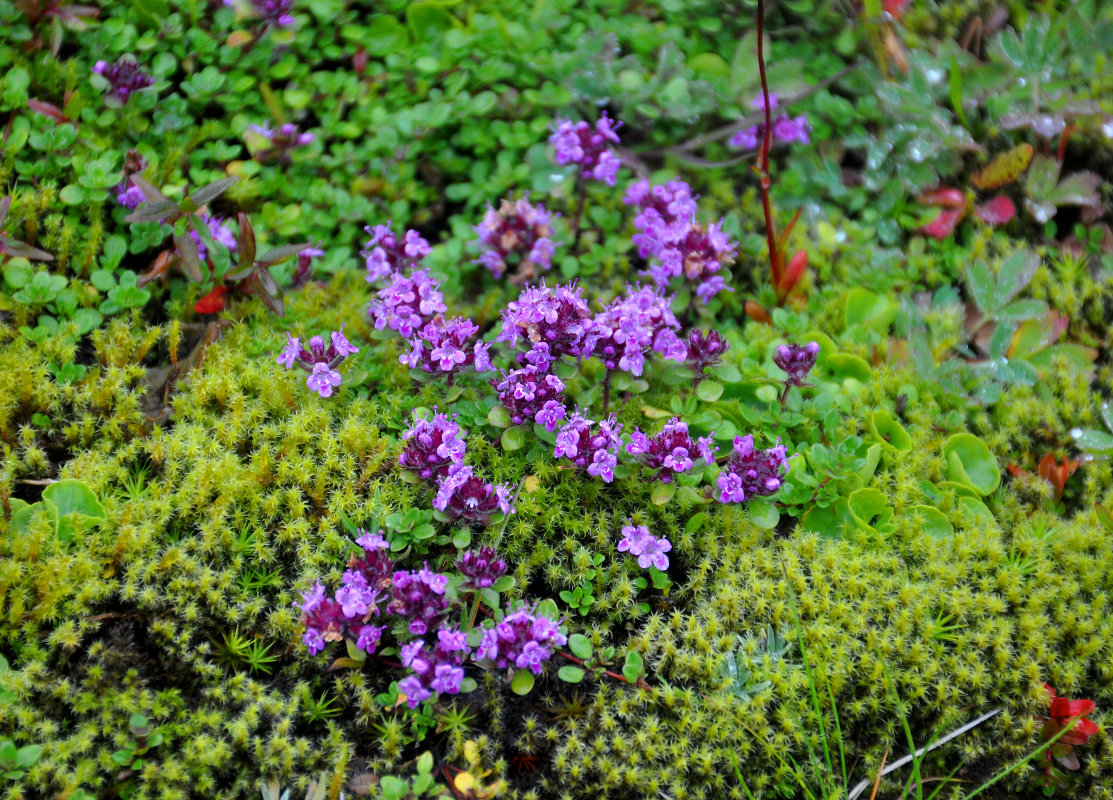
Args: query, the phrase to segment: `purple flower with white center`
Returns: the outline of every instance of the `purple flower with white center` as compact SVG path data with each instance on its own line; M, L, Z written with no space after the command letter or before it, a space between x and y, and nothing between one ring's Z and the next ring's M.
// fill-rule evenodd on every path
M442 314L447 310L437 281L433 280L426 269L414 269L408 277L395 272L390 274L391 283L377 293L377 299L373 300L368 310L377 330L389 327L407 339L427 324L438 314Z
M582 290L574 285L547 287L543 279L540 285L526 288L516 301L510 302L502 314L502 329L497 340L515 346L520 339L526 340L531 348L542 343L547 344L549 355L554 359L564 355L580 356L585 335L591 324L591 314L582 296Z
M720 364L723 354L729 350L730 345L716 330L710 329L706 331L693 330L688 333L686 362L694 368L697 386L703 379L706 368Z
M729 503L741 502L759 496L771 496L783 485L783 477L788 471L786 448L780 444L765 450L755 450L752 435L742 437L736 436L733 443L734 448L723 467L718 479L719 497L720 502Z
M293 6L293 0L249 0L241 3L240 0L224 0L224 6L233 6L242 5L250 8L255 14L266 22L281 27L291 26L295 21L291 13Z
M364 230L372 236L360 254L364 256L367 272L366 280L372 283L417 265L423 258L431 253L431 248L426 240L415 230L410 229L405 232L400 242L392 230L392 222L388 221L385 225L375 225Z
M523 608L508 614L495 627L484 630L481 642L475 653L477 659L489 662L498 668L516 667L530 669L535 675L542 672L544 662L551 658L553 651L567 642L567 638L560 633L558 624Z
M675 333L680 326L670 308L670 299L651 287L628 287L626 295L616 299L593 318L583 351L585 355L593 355L600 358L608 372L620 369L639 377L643 371L646 353L652 350L672 360L684 360L686 349Z
M779 346L774 350L773 359L774 363L787 374L785 381L786 385L803 386L808 375L815 365L820 348L817 342L813 341L805 345L788 344Z
M654 255L658 263L652 264L647 272L658 286L666 287L673 278L680 277L695 285L697 295L705 303L719 291L730 290L721 275L715 274L733 262L736 252L735 246L719 225L712 223L705 225L692 223L688 226L684 236L673 242L663 243Z
M561 165L577 164L585 177L605 182L610 186L615 186L617 172L622 163L621 158L614 153L610 145L620 143L616 130L621 124L613 122L604 111L594 128L585 121L558 120L549 141L554 146L557 163Z
M334 388L340 385L342 378L340 374L335 368L350 355L360 351L343 336L343 324L340 331L330 333L330 341L327 345L323 337L315 336L310 339L308 347L303 347L298 338L291 337L287 332L288 342L276 359L278 364L290 369L296 366L310 373L307 379L307 386L324 398L331 396Z
M446 473L438 478L438 490L434 500L434 508L453 518L460 518L474 523L485 524L489 521L490 516L497 511L507 514L514 513L510 488L504 485L496 485L484 482L474 474L473 470L469 465L453 464Z
M528 202L528 191L523 198L513 203L510 199L504 199L498 210L488 207L482 222L474 228L479 237L478 244L485 249L479 260L493 272L496 278L501 277L511 264L516 265L515 272L511 275L510 282L517 285L533 280L539 272L550 269L554 245L551 238L553 232L550 224L550 215L541 204L533 205Z
M383 536L381 531L378 533L372 533L360 530L360 536L354 541L366 551L372 552L389 549L389 544Z
M502 577L506 573L507 567L506 562L500 558L494 549L484 546L476 550L470 550L464 553L456 562L457 570L465 577L465 581L461 584L461 588L476 590L490 588L498 578Z
M432 419L416 418L413 424L401 437L408 444L398 460L401 466L416 473L426 481L446 474L452 465L463 463L466 450L465 440L466 433L455 421L455 415L451 418L436 412Z
M622 443L619 434L622 427L613 414L597 424L583 415L578 409L567 419L555 438L554 458L568 458L591 475L601 477L607 484L613 481L613 469L617 464L617 455Z
M322 363L314 364L312 373L306 378L306 384L309 389L318 393L321 398L329 398L333 393L333 389L341 384L343 378L339 372Z
M488 354L489 344L481 341L471 343L467 341L480 330L471 320L461 317L446 319L439 315L422 327L420 331L408 339L411 351L400 356L399 361L413 368L439 375L448 375L450 379L458 372L468 367L474 367L476 372L486 372L493 368Z
M771 140L776 143L788 145L797 142L804 144L810 143L810 125L805 113L792 119L784 113L773 115L780 101L776 94L770 93L770 109L773 125ZM731 147L747 150L755 150L761 147L765 134L765 125L762 123L748 127L735 133L729 141ZM751 107L764 111L764 98L760 96L751 100Z
M667 570L669 563L669 558L664 554L672 550L672 545L666 537L654 537L645 525L634 526L631 520L629 525L622 527L623 538L619 541L617 548L619 552L628 552L633 556L637 557L639 568L646 569L652 566L661 571Z
M695 458L702 458L708 463L713 462L714 445L711 437L700 437L694 443L689 435L687 424L675 417L667 422L660 433L651 438L636 428L631 436L631 442L625 446L627 453L638 456L644 464L657 472L657 477L664 483L670 483L675 475L688 471L693 467Z
M416 635L424 635L449 608L449 600L444 596L448 581L447 576L431 572L426 565L423 569L417 572L397 571L392 576L391 600L387 607L387 612L409 620L409 633Z
M108 96L109 105L123 105L136 92L152 86L154 82L152 77L141 69L136 61L129 57L123 56L114 64L109 64L102 60L96 62L92 70L96 74L101 75L110 85Z
M561 380L550 372L553 362L546 344L541 343L528 353L519 354L519 361L527 362L524 366L503 374L501 381L492 379L491 383L498 393L499 401L508 410L512 425L522 425L532 420L552 432L567 413L561 400L565 387Z

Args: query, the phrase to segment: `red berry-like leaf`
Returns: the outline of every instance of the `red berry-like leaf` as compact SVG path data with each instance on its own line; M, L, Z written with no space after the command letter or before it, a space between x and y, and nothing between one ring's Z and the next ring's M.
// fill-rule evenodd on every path
M999 195L976 208L976 214L983 221L990 225L999 226L1007 224L1016 215L1016 207L1012 200L1004 195Z
M960 208L944 208L936 219L922 227L922 232L939 240L945 239L951 236L964 215L964 210Z
M218 312L224 308L224 294L228 291L228 287L224 286L218 286L197 301L194 307L194 311L198 313L214 313Z

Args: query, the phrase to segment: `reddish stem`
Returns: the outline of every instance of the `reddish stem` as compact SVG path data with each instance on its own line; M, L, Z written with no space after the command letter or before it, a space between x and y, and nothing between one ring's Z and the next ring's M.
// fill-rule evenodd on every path
M586 661L563 651L558 651L556 654L582 667L585 665ZM603 674L607 676L622 682L630 683L624 676L609 670L603 670ZM639 687L647 690L651 688L643 679L639 678L635 685Z
M769 156L772 138L771 101L768 86L763 47L764 23L764 0L757 0L757 52L763 99L765 120L762 143L758 166L772 278L774 286L779 285L781 274L780 258L770 196L771 179L769 173Z

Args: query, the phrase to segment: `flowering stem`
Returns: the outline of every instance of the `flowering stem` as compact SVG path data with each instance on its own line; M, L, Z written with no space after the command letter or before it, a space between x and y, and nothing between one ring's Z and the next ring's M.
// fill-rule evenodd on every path
M586 669L591 669L586 666L586 661L563 651L557 651L556 654ZM602 674L622 682L631 683L624 676L609 670L603 669ZM639 678L635 685L646 690L651 688L643 679Z
M603 382L603 415L606 416L609 406L611 390L611 370L606 370Z
M471 611L468 624L468 630L474 629L480 606L481 598L481 593L477 590L475 594L474 602Z
M772 281L775 287L780 285L781 267L770 195L771 179L769 173L769 156L772 138L771 101L768 86L763 47L764 25L764 0L757 0L757 54L763 99L765 119L763 137L758 166Z
M581 235L581 223L586 204L587 188L587 182L579 172L577 172L578 194L578 198L576 211L572 221L572 225L574 232L574 240L571 250L577 253Z
M790 383L786 382L783 390L780 396L780 403L782 410L785 406L787 397L790 387Z

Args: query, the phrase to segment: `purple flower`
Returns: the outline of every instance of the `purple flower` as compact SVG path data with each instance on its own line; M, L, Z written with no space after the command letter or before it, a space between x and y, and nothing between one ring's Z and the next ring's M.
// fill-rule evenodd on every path
M780 345L774 350L773 361L781 369L787 373L785 381L786 385L805 386L804 382L811 370L815 365L820 348L817 342L813 341L803 346L794 344Z
M630 454L638 456L650 468L656 470L658 479L665 483L671 482L674 475L688 471L693 467L695 458L702 458L710 464L713 459L714 448L711 437L700 437L694 444L690 437L686 423L676 418L671 418L660 433L650 439L636 427L625 450Z
M728 288L721 275L716 275L720 270L732 263L735 257L735 246L719 225L712 223L705 225L692 223L688 225L683 236L662 244L652 256L659 262L650 266L648 273L658 286L665 287L673 278L681 277L696 286L697 295L705 304L714 294Z
M568 458L591 475L600 477L607 483L613 482L613 469L617 462L617 454L621 444L619 433L622 427L613 414L598 423L597 427L593 429L596 423L582 415L578 409L569 416L556 436L554 454L555 458Z
M390 273L391 283L377 293L377 299L372 301L368 311L377 329L389 328L408 338L427 324L438 314L444 313L447 309L443 301L443 296L439 289L439 283L431 278L427 270L414 269L409 277L396 272Z
M294 19L291 13L293 6L293 0L250 0L243 4L249 6L256 15L268 23L281 27L285 27L294 24ZM223 0L226 6L239 5L238 0Z
M437 642L430 648L421 640L408 643L401 648L401 660L403 665L411 670L412 674L399 682L399 691L406 696L409 707L415 708L434 693L459 694L465 675L462 665L469 652L464 634L459 631L442 628L437 631Z
M669 565L669 558L664 554L672 550L672 545L666 537L654 537L644 525L634 526L631 520L629 525L622 527L623 538L619 541L617 548L619 552L628 552L632 555L637 557L639 568L646 569L652 566L662 571L666 570Z
M524 339L533 347L541 342L547 345L549 355L555 359L563 355L579 356L587 329L591 324L591 316L587 305L582 296L582 290L574 285L547 287L543 279L539 286L529 287L523 290L517 301L510 302L502 315L502 329L497 339L514 347L520 339Z
M593 318L583 350L584 354L598 356L608 371L621 370L637 376L642 375L646 354L652 350L671 360L684 360L687 350L676 335L680 325L670 308L671 298L650 287L628 286L627 295L617 298Z
M375 282L413 267L432 251L428 243L416 230L407 230L400 242L392 230L392 222L388 221L385 225L364 228L372 236L361 253L365 258L368 282Z
M579 165L581 173L586 177L605 182L610 186L615 186L617 172L622 162L609 145L620 143L615 129L622 124L611 121L604 112L594 128L584 121L558 120L549 141L554 146L557 164L564 165L571 163Z
M710 329L706 331L692 330L688 335L686 360L695 370L697 383L703 379L705 370L720 363L722 355L729 350L730 345L716 330Z
M130 179L127 179L117 187L117 200L118 204L132 211L147 199L140 188L132 183Z
M790 144L796 142L803 144L810 144L810 125L805 114L792 118L783 116L774 122L773 133L773 138L784 144Z
M459 518L485 525L492 514L499 510L505 514L514 513L514 507L510 499L509 486L486 483L476 476L470 466L462 464L453 464L446 473L438 478L438 490L434 500L434 508L453 518Z
M784 476L788 470L786 451L782 444L765 450L755 450L752 435L736 436L733 443L734 449L724 465L718 479L720 494L719 501L725 503L738 503L757 496L768 496L774 494L782 485Z
M446 319L438 315L413 336L409 338L410 352L400 356L399 361L411 367L420 369L427 373L451 376L468 367L474 367L476 372L489 371L492 367L488 353L489 344L481 341L469 344L468 339L478 332L478 327L471 320L460 317Z
M364 533L356 542L365 548L362 557L352 557L343 576L343 586L332 597L326 596L325 586L316 582L308 592L302 593L302 602L294 604L302 613L306 631L304 640L312 655L320 652L328 642L340 641L344 637L355 640L357 647L369 653L375 652L385 626L368 625L369 618L380 614L379 603L389 588L393 563L385 553L386 543L380 536Z
M392 577L391 600L387 607L387 612L409 620L409 633L416 635L424 635L449 608L449 600L444 596L448 581L447 576L431 572L426 566L418 572L396 571Z
M477 590L491 587L495 581L506 573L507 566L494 549L485 546L475 550L470 550L464 553L456 562L457 570L467 579L461 584L462 588Z
M540 674L543 668L542 664L550 658L554 649L567 643L567 638L560 633L557 623L523 608L507 614L495 627L484 630L481 642L475 653L477 659L492 662L496 668L516 667L530 670L535 674Z
M297 366L309 373L306 384L310 389L319 393L322 398L328 398L333 392L333 388L340 385L342 378L340 374L335 368L350 355L360 351L343 336L343 324L340 331L330 333L330 342L327 346L322 336L315 336L310 339L308 347L303 347L298 338L291 337L287 332L288 342L276 359L277 363L287 369Z
M401 466L416 473L426 481L446 474L452 465L462 463L466 452L465 438L466 434L453 419L437 412L431 419L415 418L414 423L401 437L408 443L398 460Z
M360 530L360 536L354 541L366 551L372 552L389 549L389 544L383 536L381 531L377 533L372 533Z
M326 252L322 249L314 246L309 246L299 251L297 256L298 260L296 269L292 278L293 286L298 289L303 286L309 281L310 275L310 268L313 260L324 256Z
M95 63L92 71L102 76L110 85L108 97L111 105L122 105L127 102L132 94L153 85L153 78L142 70L134 59L124 56L119 59L116 63L111 65L102 60Z
M213 217L203 211L199 217L205 222L213 241L224 246L231 251L235 251L237 244L236 236L227 226L227 222L218 217ZM203 260L207 259L207 246L196 232L190 229L190 234L196 245L199 259Z
M549 223L550 215L541 204L531 205L528 200L528 191L523 198L515 202L508 199L503 200L498 210L488 207L482 222L475 228L480 246L485 249L479 260L493 272L496 278L501 277L511 262L517 267L511 278L512 283L519 284L533 280L539 271L547 271L550 267L554 246L551 240L552 229Z
M564 382L550 372L554 360L549 353L548 346L543 342L538 344L528 353L519 355L520 360L526 361L525 366L503 374L501 381L492 379L491 383L498 393L499 401L508 410L512 425L521 425L531 420L542 425L550 432L556 429L557 424L567 414L561 399L565 387Z
M773 142L786 145L796 142L803 144L809 143L810 126L806 115L800 115L792 119L785 114L772 114L777 109L779 98L774 94L770 94L770 108L773 126L771 138ZM764 140L765 124L761 123L746 128L735 133L728 142L731 147L747 150L757 150ZM764 111L764 99L760 96L751 100L751 106L758 110Z
M295 125L291 123L286 123L273 130L265 124L261 125L249 124L248 129L265 139L269 142L271 148L287 151L299 146L304 146L315 140L314 134L308 132L300 133Z
M640 210L633 221L639 232L632 238L642 258L652 258L664 245L677 243L686 236L689 226L694 223L697 210L696 198L692 195L690 186L683 181L673 180L663 185L651 186L648 179L641 179L629 187L623 200L625 204L635 206Z

